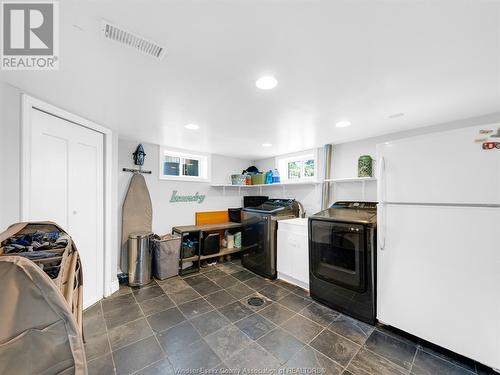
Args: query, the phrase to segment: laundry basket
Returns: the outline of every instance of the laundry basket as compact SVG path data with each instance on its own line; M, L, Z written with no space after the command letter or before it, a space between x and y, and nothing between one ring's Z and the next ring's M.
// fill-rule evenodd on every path
M157 235L152 244L153 248L153 276L158 279L162 280L168 278L178 275L179 261L179 256L181 244L181 237L169 234L159 237Z

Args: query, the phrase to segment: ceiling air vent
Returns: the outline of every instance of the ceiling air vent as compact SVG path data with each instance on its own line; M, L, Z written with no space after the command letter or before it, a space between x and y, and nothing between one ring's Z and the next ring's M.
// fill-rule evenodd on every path
M161 60L165 54L165 48L159 45L155 42L138 35L105 21L102 22L102 33L105 38L130 47L143 53Z

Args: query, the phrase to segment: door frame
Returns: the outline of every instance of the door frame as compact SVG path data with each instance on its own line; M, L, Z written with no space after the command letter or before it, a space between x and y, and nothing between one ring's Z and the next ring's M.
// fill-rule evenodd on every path
M103 244L104 253L103 262L103 297L106 297L118 290L119 286L116 274L113 270L111 253L117 236L114 235L112 215L112 176L113 150L112 131L87 119L76 115L26 94L22 94L21 127L21 220L26 221L28 217L30 202L30 174L31 146L30 142L31 126L31 110L36 109L70 122L76 125L84 127L103 134L104 140L104 199L103 203L104 209L103 217L104 221L103 236L104 243Z

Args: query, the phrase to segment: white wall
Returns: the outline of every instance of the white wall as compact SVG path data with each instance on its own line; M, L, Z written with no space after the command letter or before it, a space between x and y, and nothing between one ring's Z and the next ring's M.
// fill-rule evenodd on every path
M112 240L112 245L111 260L113 276L114 278L114 265L119 264L120 258L121 234L121 216L115 215L119 207L121 213L121 204L117 193L119 189L119 182L118 178L119 174L118 169L119 161L119 139L117 133L113 131L112 144L113 149L112 162L113 167L112 174L112 226L111 230Z
M367 154L376 159L376 145L381 143L403 138L472 126L492 124L500 122L500 112L488 115L429 126L401 132L393 133L377 137L342 144L334 145L332 167L331 172L332 178L344 178L357 176L357 161L359 156ZM336 188L331 197L332 201L341 200L362 200L362 185L359 183L343 183L341 184L336 184ZM366 182L365 201L377 201L376 182ZM374 160L374 176L376 176L377 168L376 162Z
M402 138L471 126L491 124L500 122L500 112L483 116L414 129L409 131L399 132L342 144L334 144L331 172L331 178L346 178L357 177L357 163L360 155L371 155L375 160L376 154L376 144ZM376 181L365 183L365 194L363 198L362 184L358 182L338 183L333 186L330 197L330 203L341 200L356 200L377 201ZM308 216L321 210L321 188L308 185L301 185L286 189L286 193L282 194L278 189L275 194L270 194L274 197L293 197L304 203ZM269 158L253 162L257 167L265 171L275 167L275 158ZM319 176L323 175L324 163L322 153L320 148L319 165ZM374 176L376 176L376 163L374 163Z
M0 200L0 231L5 230L8 226L21 220L21 177L20 173L21 165L21 100L23 91L8 84L1 82L0 87ZM117 202L116 192L117 188L118 137L116 133L113 133L112 138L113 155L112 156L112 168L113 172L111 184L112 186L112 212L116 212ZM113 265L118 263L117 220L116 215L112 215L112 221L110 230L111 240L111 261ZM111 274L113 282L115 278L115 274ZM58 103L49 103L56 106ZM107 124L101 124L103 127Z
M2 231L11 224L20 221L20 155L21 157L20 144L21 91L5 83L0 83L0 231Z
M309 184L307 185L301 185L271 186L263 188L262 194L270 197L271 198L292 198L300 201L303 205L307 215L310 215L319 211L321 206L321 184ZM266 172L275 168L276 168L276 160L275 157L254 161L254 165L262 172ZM322 169L322 164L320 161L318 170L319 180L322 180L323 173ZM319 148L318 157L321 161L324 153Z
M221 188L212 188L207 184L158 180L158 146L146 144L146 163L145 168L153 170L153 174L146 177L153 203L153 230L158 234L169 233L173 225L190 224L194 222L194 212L199 211L219 210L242 206L242 199L236 188L228 188L224 195ZM20 138L21 98L22 91L5 83L0 83L0 228L1 232L9 225L20 220L20 168L21 142ZM353 177L357 175L357 160L360 155L367 154L374 156L377 143L424 133L483 124L500 123L500 113L447 123L333 146L332 178ZM112 204L114 211L112 229L113 242L112 263L119 265L119 246L121 235L121 208L130 177L129 173L121 172L122 167L133 167L131 154L139 142L120 139L113 133L113 174L112 189L114 193ZM262 194L275 198L294 197L303 203L309 215L320 210L321 200L321 185L304 185L302 186L287 186L283 192L282 187L274 186L263 188ZM229 182L230 173L238 173L253 163L264 172L275 167L274 158L266 159L252 162L213 154L212 161L212 182L217 183ZM362 200L360 185L356 184L347 184L337 187L334 200ZM208 195L206 199L201 205L191 203L168 203L173 189L183 194L199 193ZM376 200L375 184L367 186L366 200ZM260 194L257 189L242 190L242 195ZM322 153L320 153L319 178L323 174ZM101 124L106 127L112 124Z
M336 179L357 177L358 165L358 158L362 155L370 155L374 159L376 158L376 144L384 141L382 140L368 139L342 144L334 145L333 152L331 174L331 178ZM332 188L330 198L332 202L342 200L356 200L377 201L376 181L365 182L365 192L363 196L363 185L358 182L347 182L332 184ZM374 178L376 175L376 161L374 160L373 166Z
M153 232L161 235L170 233L173 226L195 224L195 212L202 211L225 210L232 207L242 207L243 190L240 196L237 188L227 188L225 192L219 187L211 187L209 183L183 181L161 180L159 176L159 145L143 143L146 155L143 169L152 171L152 175L144 174L153 205ZM119 233L121 233L121 212L122 206L132 174L128 172L123 172L121 168L136 168L133 164L132 154L140 142L120 139L118 150L119 173L118 178L118 211ZM218 155L212 155L211 162L212 183L229 183L231 174L240 173L250 165L250 161ZM177 190L179 195L192 195L197 192L206 196L205 200L200 204L193 202L170 203L170 198L173 190ZM121 249L123 254L126 249Z

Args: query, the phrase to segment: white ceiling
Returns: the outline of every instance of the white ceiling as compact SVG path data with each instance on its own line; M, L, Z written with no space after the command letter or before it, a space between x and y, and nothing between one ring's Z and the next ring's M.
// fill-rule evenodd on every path
M329 142L336 143L500 111L500 2L476 0L429 1L381 0L253 0L99 1L65 0L60 2L60 70L56 72L1 72L1 79L21 88L45 100L118 131L120 137L178 147L250 158L259 158L319 146ZM165 58L159 61L103 39L99 33L101 18L156 41L168 48ZM279 81L278 88L268 91L257 90L254 82L261 74L273 74ZM334 123L345 118L353 124L348 128L335 128ZM184 129L186 123L198 123L202 129L194 132ZM402 111L406 115L392 120L387 117ZM262 148L261 143L273 143L273 148Z

